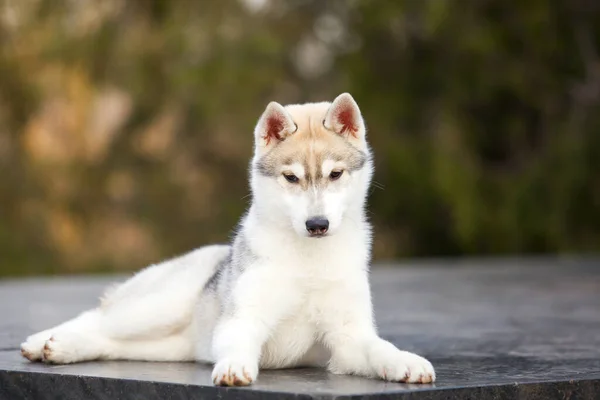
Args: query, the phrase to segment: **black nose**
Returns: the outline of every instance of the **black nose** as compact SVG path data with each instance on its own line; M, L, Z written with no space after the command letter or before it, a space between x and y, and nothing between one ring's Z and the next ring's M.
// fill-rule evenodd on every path
M315 217L306 221L306 228L310 235L311 236L319 236L324 235L327 231L329 226L329 222L326 218L322 217Z

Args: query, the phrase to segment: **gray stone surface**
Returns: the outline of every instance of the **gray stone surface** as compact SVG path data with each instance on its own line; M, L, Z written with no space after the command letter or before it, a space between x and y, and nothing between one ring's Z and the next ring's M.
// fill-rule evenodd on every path
M306 369L261 372L258 382L251 388L214 388L210 383L210 366L191 364L123 362L86 363L66 366L31 364L19 357L18 345L26 335L60 322L93 305L106 284L119 278L112 277L62 278L0 281L0 398L50 398L55 399L104 398L112 399L151 398L333 398L337 397L431 399L462 398L561 398L600 399L600 260L574 260L526 260L408 263L393 267L381 265L373 268L372 283L377 317L381 335L403 348L427 356L437 369L438 381L433 385L405 385L353 377L331 375L322 370Z

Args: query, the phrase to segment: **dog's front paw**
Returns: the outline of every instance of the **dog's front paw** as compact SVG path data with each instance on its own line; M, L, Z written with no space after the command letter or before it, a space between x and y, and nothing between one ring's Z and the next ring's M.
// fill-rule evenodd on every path
M389 381L409 383L433 383L436 378L434 369L431 363L424 358L412 353L389 348L381 347L371 354L371 363L377 375L382 379Z
M213 369L212 376L213 383L218 386L246 386L255 381L258 375L258 366L257 362L251 362L246 360L236 359L225 359L218 362Z

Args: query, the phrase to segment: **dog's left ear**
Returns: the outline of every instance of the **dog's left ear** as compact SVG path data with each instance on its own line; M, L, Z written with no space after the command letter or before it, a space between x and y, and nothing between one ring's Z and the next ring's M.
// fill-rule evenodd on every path
M335 99L328 110L323 123L325 128L341 135L349 139L355 139L364 140L366 130L362 116L359 108L352 96L348 93L343 93Z

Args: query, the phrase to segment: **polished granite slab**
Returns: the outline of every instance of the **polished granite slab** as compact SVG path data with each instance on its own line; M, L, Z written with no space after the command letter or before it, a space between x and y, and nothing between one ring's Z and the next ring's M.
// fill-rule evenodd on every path
M381 335L403 349L416 352L429 358L437 369L438 381L432 385L406 385L346 376L336 376L317 369L262 371L255 385L249 388L216 388L211 385L209 366L187 363L97 362L63 366L50 366L30 363L20 357L17 346L26 335L62 321L95 304L97 297L105 286L119 277L71 277L0 281L0 399L82 399L86 398L127 399L211 399L313 398L482 399L600 399L600 259L505 259L494 261L409 262L397 265L376 265L371 276L376 313Z

